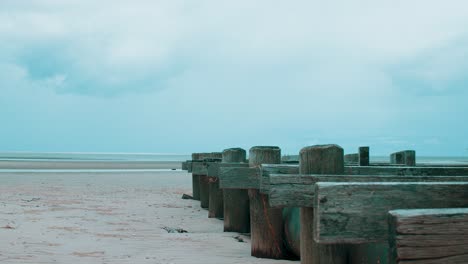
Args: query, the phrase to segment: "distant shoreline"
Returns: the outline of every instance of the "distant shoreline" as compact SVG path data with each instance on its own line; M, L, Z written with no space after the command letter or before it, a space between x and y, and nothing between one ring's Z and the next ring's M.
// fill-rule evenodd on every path
M84 161L56 160L0 160L0 169L7 169L12 170L17 169L36 170L51 169L64 170L81 170L85 169L90 170L117 170L154 169L181 169L181 161L108 161L92 161L88 160Z

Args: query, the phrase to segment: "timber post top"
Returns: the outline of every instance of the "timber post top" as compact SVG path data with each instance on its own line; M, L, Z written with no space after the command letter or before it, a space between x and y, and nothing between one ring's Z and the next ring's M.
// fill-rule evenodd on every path
M342 149L342 147L336 144L326 144L322 145L317 145L309 146L305 147L300 150L300 154L305 153L309 151L318 150L323 150L335 148Z
M277 146L254 146L250 148L250 151L263 150L279 150L281 149Z
M228 149L224 149L223 152L223 153L226 152L245 152L245 150L241 148L226 148Z
M254 146L250 148L249 153L249 165L252 167L256 167L261 165L262 164L276 164L281 163L281 150L279 147L275 146Z
M222 153L220 152L205 152L203 153L192 153L192 161L202 161L205 159L213 158L216 159L221 159L222 157Z
M244 149L240 148L227 148L229 149L224 149L222 152L222 162L246 162L246 152Z

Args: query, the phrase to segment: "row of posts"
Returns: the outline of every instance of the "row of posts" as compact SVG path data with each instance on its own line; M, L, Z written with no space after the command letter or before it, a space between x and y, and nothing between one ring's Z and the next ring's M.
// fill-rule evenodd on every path
M256 257L278 259L298 259L300 253L302 263L319 263L311 258L331 259L326 256L332 254L334 259L339 259L340 254L346 259L345 249L340 245L325 245L317 244L311 236L313 228L314 208L273 208L269 206L268 197L257 189L219 189L219 178L193 173L192 177L193 189L193 199L199 200L202 208L208 209L210 218L224 219L224 232L251 233L251 255ZM299 154L299 174L343 174L345 161L342 148L335 145L304 147ZM192 162L216 162L246 164L246 150L239 148L229 148L222 152L208 153L192 153ZM249 151L248 167L253 168L260 167L261 164L281 164L281 151L279 147L273 146L254 146ZM359 166L369 166L369 147L360 147L357 154ZM293 225L293 221L301 221L300 239L294 238L288 225ZM402 154L392 154L391 158L396 162L414 159L415 155L408 154L408 158ZM287 219L287 210L300 210L300 219Z

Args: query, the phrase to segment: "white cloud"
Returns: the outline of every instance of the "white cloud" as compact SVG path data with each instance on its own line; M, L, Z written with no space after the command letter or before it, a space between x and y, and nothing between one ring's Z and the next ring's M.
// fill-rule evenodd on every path
M47 1L33 0L26 4L19 1L2 1L0 11L0 69L6 69L0 76L1 89L9 92L11 100L0 100L16 111L27 106L40 108L43 115L50 115L46 122L58 122L71 113L73 120L99 126L97 119L117 120L148 131L141 139L159 129L148 120L197 127L191 132L200 137L208 134L222 142L228 137L251 141L273 142L280 137L296 138L284 140L295 146L322 139L353 138L400 133L394 137L406 143L404 133L398 131L407 122L423 120L426 125L430 123L428 115L438 115L439 109L446 115L467 111L465 107L455 105L466 92L454 88L453 81L463 75L466 69L465 57L467 51L464 39L468 22L468 4L464 1L298 1L166 1ZM442 93L457 90L459 98L417 98L419 94L434 90ZM227 131L233 121L237 123L239 132ZM158 135L169 137L175 132L167 130ZM193 114L205 117L200 119L188 119ZM34 103L34 97L50 103ZM85 121L94 114L94 121Z

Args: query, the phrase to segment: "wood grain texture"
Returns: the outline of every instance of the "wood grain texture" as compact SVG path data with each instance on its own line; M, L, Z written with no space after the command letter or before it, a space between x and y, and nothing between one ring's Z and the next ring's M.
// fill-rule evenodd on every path
M257 257L263 258L280 259L288 258L289 253L283 242L283 229L284 227L282 215L282 209L270 208L267 196L259 192L260 182L260 168L261 164L277 164L281 163L281 151L279 147L257 146L249 149L249 166L255 169L255 173L253 177L249 177L253 185L248 189L250 204L251 243L251 255Z
M330 244L343 243L357 244L371 242L383 242L388 240L387 212L391 210L398 209L407 209L461 207L468 206L468 182L443 182L403 183L399 182L393 183L328 183L318 182L316 186L314 206L316 213L314 220L314 237L317 242Z
M224 231L229 232L250 233L250 205L248 193L248 190L238 189L223 189L224 201Z
M240 148L231 148L223 150L222 155L222 161L223 163L238 162L246 162L246 152L244 149Z
M250 233L250 207L248 194L248 190L236 189L222 189L223 193L224 209L224 232L231 232ZM246 151L241 148L231 148L223 150L222 161L223 161L217 169L216 176L219 176L219 167L240 167L242 166L249 167L246 159Z
M188 170L187 163L187 161L183 162L182 161L181 170Z
M209 188L209 177L205 175L199 175L199 188L200 204L202 208L207 209L209 208L209 197L210 193Z
M209 196L208 217L211 218L215 218L222 219L224 216L224 203L223 190L219 188L219 178L215 177L212 177L208 176L209 184Z
M220 181L220 188L225 189L259 189L260 185L260 168L230 167L220 167L220 171L219 175Z
M313 223L315 212L315 208L302 207L301 210L300 220L301 225L300 244L300 256L302 264L330 263L337 264L347 264L348 260L348 249L346 245L323 245L319 244L314 240L313 235L314 230ZM337 145L317 145L304 148L300 150L300 174L342 174L344 169L343 149Z
M299 172L299 166L297 165L281 164L262 164L260 168L261 179L260 180L260 192L266 194L270 193L269 192L269 182L270 174L283 174L281 175L298 174Z
M270 206L275 207L287 207L291 206L296 207L314 207L315 187L316 182L468 182L468 176L400 176L378 175L371 176L367 175L302 175L292 174L288 175L280 174L271 174L269 178L270 185L268 194Z
M281 150L279 147L275 146L255 146L249 149L249 166L252 167L257 167L261 165L262 164L277 164L281 163Z
M236 167L247 167L249 166L248 163L233 163L235 162L229 163L223 163L215 162L211 163L211 162L207 164L207 175L211 177L219 177L221 167L226 168L231 167L229 168Z
M390 233L389 242L391 250L390 259L390 263L468 263L468 208L447 208L443 209L425 209L403 210L389 211L389 227Z
M300 161L299 165L301 174L343 174L344 170L344 166L343 149L337 145L332 144L328 145L317 145L304 148L300 150Z
M345 166L344 173L350 175L388 175L411 176L468 176L468 167L460 167L456 166L450 167L429 167L423 166L425 167L391 166Z
M202 175L207 175L207 167L206 167L204 162L202 161L193 161L192 164L192 172L193 174Z

